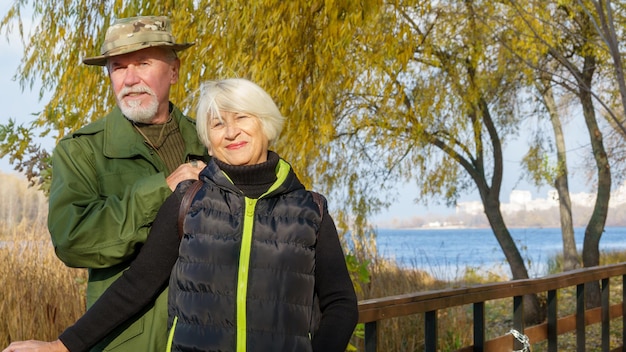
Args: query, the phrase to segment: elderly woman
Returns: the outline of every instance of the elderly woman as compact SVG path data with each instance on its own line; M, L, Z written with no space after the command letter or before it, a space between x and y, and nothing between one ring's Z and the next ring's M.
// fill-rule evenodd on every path
M147 241L130 267L88 312L54 342L45 343L34 341L14 343L3 351L21 351L33 346L30 351L84 351L104 337L111 330L147 306L169 280L170 350L178 351L345 351L357 321L357 300L345 263L336 228L324 205L323 213L286 161L267 148L281 133L284 119L271 97L257 85L243 78L207 82L203 87L197 113L198 136L208 147L212 159L200 174L201 186L185 216L184 234L179 242L177 219L182 197L191 182L182 183L160 210ZM322 318L316 318L315 296L318 300Z

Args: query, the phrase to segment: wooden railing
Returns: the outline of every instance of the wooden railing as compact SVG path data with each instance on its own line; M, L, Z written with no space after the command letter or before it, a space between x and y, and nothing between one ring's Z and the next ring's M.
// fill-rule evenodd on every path
M585 351L585 326L601 323L601 350L609 352L609 329L611 320L620 317L622 321L621 345L611 351L625 351L623 343L626 332L626 290L624 286L626 279L626 263L619 264L581 269L535 279L518 280L461 288L415 293L360 301L359 306L359 323L365 323L365 337L364 348L366 352L374 352L378 350L378 322L386 319L424 313L424 352L438 352L437 320L438 310L465 305L473 305L473 345L460 348L458 352L479 351L504 351L521 350L525 347L519 340L508 334L485 341L485 302L498 299L511 298L511 312L513 323L513 330L522 333L530 345L547 340L548 352L557 352L557 336L574 331L576 335L576 351L580 352ZM526 328L524 324L522 299L524 295L547 293L546 312L547 322ZM557 290L576 286L576 310L575 314L559 318L557 314ZM593 309L585 309L584 292L585 283L600 282L601 306ZM609 278L622 277L621 302L612 306L609 301L610 283Z

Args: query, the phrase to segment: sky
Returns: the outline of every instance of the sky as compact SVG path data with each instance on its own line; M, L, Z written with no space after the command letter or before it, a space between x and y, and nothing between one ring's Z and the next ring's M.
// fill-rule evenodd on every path
M0 124L6 124L10 118L22 123L33 121L31 114L39 112L45 104L38 99L39 86L35 86L33 90L20 88L19 83L13 79L18 67L23 51L21 43L14 35L10 37L10 43L3 34L0 38L0 105L4 109L0 115ZM426 207L414 201L417 194L417 189L415 185L407 184L398 184L397 189L399 197L391 207L371 218L376 223L390 222L394 219L402 219L418 216L425 218L430 214L445 215L454 213L455 209L436 204L436 200L431 201L431 205ZM522 133L517 139L507 141L504 151L505 167L504 180L501 195L501 202L505 203L509 200L508 196L512 190L526 190L533 192L533 198L546 198L549 187L538 188L518 179L521 172L520 161L527 149L528 136ZM576 171L576 166L580 165L581 155L585 149L580 147L588 144L588 138L584 134L585 128L581 118L574 118L565 126L566 138L568 145L568 162L573 171L570 180L571 189L573 193L590 191L590 186L586 184L582 170ZM13 168L9 163L8 157L0 158L0 173L14 173ZM461 195L460 202L480 200L476 191ZM49 137L39 141L51 153L55 143L54 139ZM0 13L6 12L7 8L3 3L0 7Z
M0 115L0 124L7 124L10 118L20 123L30 122L34 119L31 114L41 111L45 103L38 100L39 86L35 86L33 90L28 89L22 90L18 82L12 79L17 71L23 52L23 47L15 30L8 38L4 33L0 33L0 105L2 108ZM0 159L0 172L5 173L16 173L10 164L8 156ZM55 142L53 138L47 138L39 141L47 150L51 151ZM10 6L6 1L0 0L0 15L4 15Z

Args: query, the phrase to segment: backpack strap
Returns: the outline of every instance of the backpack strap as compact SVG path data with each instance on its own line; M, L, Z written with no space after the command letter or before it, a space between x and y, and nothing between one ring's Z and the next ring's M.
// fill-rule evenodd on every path
M319 207L320 215L322 218L323 219L324 212L324 208L325 198L321 194L314 191L309 191L313 197L313 198L315 202L318 206Z
M182 239L184 232L183 226L185 217L197 192L202 186L202 181L197 180L188 188L184 195L179 209L178 220L178 232L179 240Z

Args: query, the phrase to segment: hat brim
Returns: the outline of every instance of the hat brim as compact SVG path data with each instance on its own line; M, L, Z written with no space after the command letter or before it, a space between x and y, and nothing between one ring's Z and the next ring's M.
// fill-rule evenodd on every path
M143 42L145 43L139 43L116 49L102 55L91 57L82 58L82 62L87 65L104 66L106 65L108 59L111 57L117 56L133 52L152 47L168 47L175 51L181 51L186 49L196 44L194 43L180 43L158 42L149 43Z

